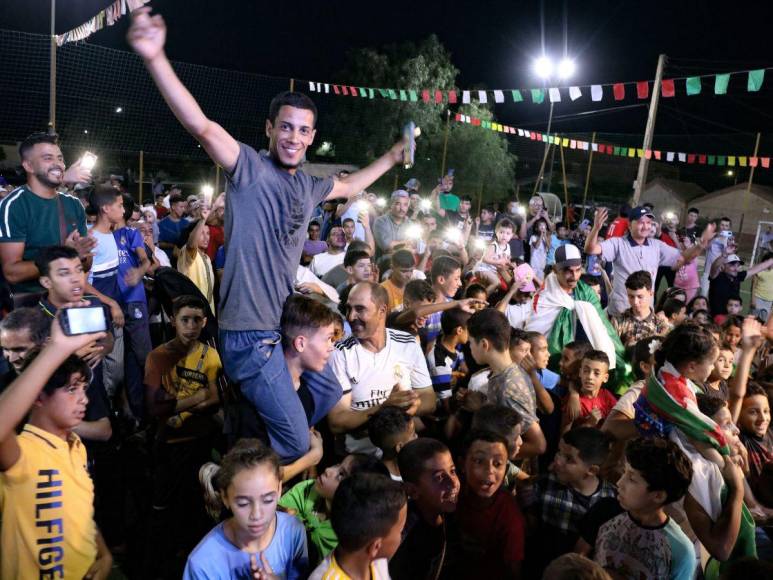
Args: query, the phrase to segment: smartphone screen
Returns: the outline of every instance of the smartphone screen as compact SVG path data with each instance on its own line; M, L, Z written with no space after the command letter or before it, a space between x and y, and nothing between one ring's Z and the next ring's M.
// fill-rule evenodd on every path
M102 306L96 306L92 307L88 307L68 308L63 310L62 315L66 320L63 328L66 334L71 335L100 332L107 331L107 326L104 311Z

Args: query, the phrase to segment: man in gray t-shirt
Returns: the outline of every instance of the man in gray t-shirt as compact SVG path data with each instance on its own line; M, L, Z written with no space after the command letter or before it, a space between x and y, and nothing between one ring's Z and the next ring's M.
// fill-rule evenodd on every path
M325 416L341 397L341 386L328 366L320 373L305 372L301 379L312 399L311 409L305 410L297 394L283 355L278 327L284 302L293 289L293 280L300 260L307 227L313 208L325 199L348 198L365 189L402 159L403 146L400 142L369 166L342 179L319 179L305 175L299 168L314 138L317 112L314 103L305 95L293 92L281 93L272 100L266 124L269 151L259 154L253 149L236 141L223 127L207 118L193 97L178 78L164 52L166 27L160 15L150 17L150 7L134 10L127 38L134 51L138 53L173 113L189 133L198 141L214 162L224 168L229 180L225 220L226 256L220 307L221 350L224 367L230 378L240 383L241 391L265 424L271 445L284 461L292 461L309 450L309 427Z
M705 229L700 240L693 246L681 252L660 241L649 237L654 218L653 214L642 205L629 211L630 224L628 233L622 237L611 238L599 243L598 236L608 216L607 209L601 208L596 210L593 227L585 242L585 252L590 255L601 254L604 260L613 264L613 290L607 310L610 316L621 314L629 308L625 283L631 272L643 270L650 272L654 282L658 266L674 267L678 261L688 262L699 255L713 237L715 232L715 225L709 224Z

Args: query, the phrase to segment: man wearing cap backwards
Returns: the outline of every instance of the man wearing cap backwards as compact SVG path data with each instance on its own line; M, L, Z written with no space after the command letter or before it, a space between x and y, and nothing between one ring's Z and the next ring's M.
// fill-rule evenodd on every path
M582 273L582 261L579 249L571 243L557 248L555 256L556 262L553 271L545 279L543 286L534 298L532 315L526 325L526 330L538 332L547 337L550 356L559 356L566 344L576 340L587 340L596 349L606 353L610 361L610 370L622 365L624 352L622 343L602 310L597 294L586 284L579 279Z
M716 227L710 223L704 231L699 242L695 245L680 252L659 240L648 238L653 226L654 215L642 205L629 211L630 224L628 233L622 237L611 238L599 243L598 239L599 233L608 217L608 211L604 208L596 209L593 226L585 242L585 253L591 255L600 254L608 262L613 263L613 290L609 301L608 312L611 317L620 314L628 308L628 302L625 282L632 272L643 270L650 272L654 284L659 266L674 267L680 259L686 263L693 259L705 248L715 235Z
M249 146L239 142L220 125L209 119L176 74L164 51L166 26L160 15L151 16L148 6L133 11L127 39L134 51L140 56L163 97L181 124L201 145L214 162L225 169L228 181L225 221L225 231L228 242L222 284L219 322L224 367L230 378L240 384L242 393L264 420L273 449L286 461L292 461L309 450L309 425L322 419L341 397L341 387L329 365L322 372L304 373L302 379L315 403L307 418L284 359L279 331L281 313L286 299L291 292L303 247L307 226L314 207L327 199L348 198L363 190L403 159L403 143L398 143L366 168L341 178L315 178L298 169L315 137L316 107L308 96L295 92L281 93L272 100L264 129L269 141L268 152L259 153Z
M739 267L744 264L743 260L733 252L736 246L727 246L726 250L712 263L710 271L709 306L712 316L727 315L727 303L730 298L740 298L740 285L746 278L773 267L773 258L759 263L745 271L739 272Z
M391 204L389 213L378 217L373 223L373 234L378 249L384 254L391 254L396 246L405 242L408 238L407 234L408 226L412 223L407 217L410 201L410 197L408 192L404 190L395 190L391 196Z

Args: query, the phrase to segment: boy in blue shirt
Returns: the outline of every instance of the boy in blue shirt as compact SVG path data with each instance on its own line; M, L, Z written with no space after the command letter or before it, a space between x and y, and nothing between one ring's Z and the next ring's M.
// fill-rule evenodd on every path
M122 218L115 224L113 234L118 251L118 268L117 283L119 291L119 300L124 312L124 377L129 405L136 419L141 419L144 413L143 397L144 393L143 383L145 360L152 349L147 302L143 279L151 264L146 251L141 231L127 226L127 220L131 218L135 205L133 199L124 193L122 197L124 210Z

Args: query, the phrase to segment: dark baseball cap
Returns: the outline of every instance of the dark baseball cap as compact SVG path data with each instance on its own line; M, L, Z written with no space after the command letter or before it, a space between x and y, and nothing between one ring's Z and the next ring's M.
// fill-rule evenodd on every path
M630 221L635 221L640 219L643 217L648 217L654 221L655 217L651 210L644 206L639 206L634 208L629 211L628 217Z

